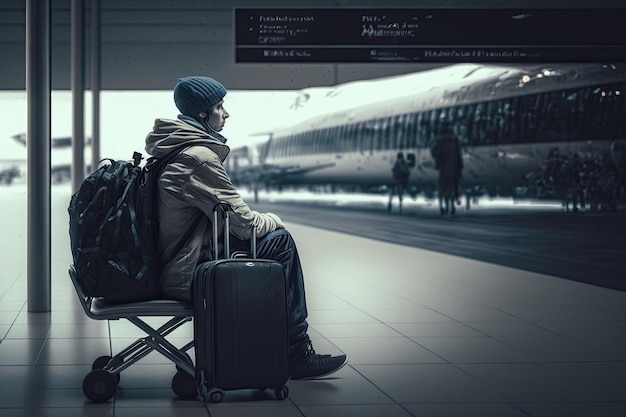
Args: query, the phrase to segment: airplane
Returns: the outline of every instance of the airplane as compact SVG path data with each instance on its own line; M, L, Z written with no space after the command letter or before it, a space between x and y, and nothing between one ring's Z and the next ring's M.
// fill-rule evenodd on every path
M66 136L62 137L51 137L51 148L66 148L71 147L72 140L71 136ZM22 144L26 147L26 137L27 137L26 133L19 133L21 134L16 134L12 136L13 139ZM90 138L85 138L85 145L90 145L91 141Z
M70 136L51 137L51 180L53 184L64 183L71 181L71 167L72 153L71 148L72 140ZM5 171L0 172L0 183L4 182L10 184L15 178L19 178L25 175L26 165L26 156L25 153L23 159L3 160L0 161L5 164L11 163L10 167ZM10 137L25 147L27 143L26 133L19 133ZM91 146L91 138L85 138L85 147Z
M331 87L315 87L302 90L291 107L292 123L272 129L267 140L257 145L234 149L226 162L234 182L257 185L326 185L375 189L392 184L391 169L398 153L402 153L410 164L409 187L432 197L437 191L438 173L430 150L437 141L437 133L443 124L449 124L462 147L463 169L460 187L468 195L482 194L523 197L553 197L556 193L545 185L545 173L557 153L562 163L574 156L590 163L608 155L621 173L622 187L626 165L623 150L626 146L626 64L572 63L496 65L466 63L451 65L409 74L364 81L355 81Z

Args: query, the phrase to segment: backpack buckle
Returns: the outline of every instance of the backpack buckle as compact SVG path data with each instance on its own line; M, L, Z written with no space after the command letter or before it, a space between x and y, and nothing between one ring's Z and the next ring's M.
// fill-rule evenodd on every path
M139 166L143 158L141 153L135 151L132 158L135 166Z

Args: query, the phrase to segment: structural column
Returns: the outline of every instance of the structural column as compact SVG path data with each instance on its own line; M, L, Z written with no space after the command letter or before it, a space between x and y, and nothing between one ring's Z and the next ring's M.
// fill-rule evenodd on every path
M85 6L83 0L71 0L71 77L73 128L72 129L72 169L71 173L72 181L72 191L74 192L78 190L85 176L84 139L84 57L85 13Z
M26 11L26 78L27 100L27 232L27 308L29 312L51 312L51 222L50 181L51 159L50 147L51 125L51 66L50 62L51 26L51 17L50 0L27 0Z
M91 147L92 156L91 163L91 171L95 170L100 160L100 99L101 77L101 17L101 0L91 0L91 87L92 99L92 124Z

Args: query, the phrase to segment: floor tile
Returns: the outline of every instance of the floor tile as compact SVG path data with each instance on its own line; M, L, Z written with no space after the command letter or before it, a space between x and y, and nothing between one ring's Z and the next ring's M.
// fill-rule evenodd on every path
M40 354L43 344L44 346L45 339L18 339L14 340L4 339L0 345L0 365L34 365Z
M567 379L570 383L570 389L578 393L578 400L595 401L605 401L626 402L626 390L625 388L626 362L561 362L559 363L541 363L545 368L556 373L561 377Z
M234 406L224 407L209 405L210 416L215 417L301 417L302 413L294 406L285 407L287 406Z
M368 404L366 405L337 405L303 406L299 407L301 412L307 417L395 417L411 417L411 414L399 405L390 405Z
M59 407L55 408L46 407L42 408L0 408L0 417L114 417L114 408L112 404L106 404L104 405L92 406L81 408L78 407L68 408Z
M453 322L453 319L429 308L412 308L408 309L402 308L392 308L389 305L388 308L380 309L367 309L366 312L382 322L389 323L412 323L447 322Z
M19 311L0 311L0 324L5 325L12 325L16 320L19 314Z
M204 404L198 400L186 400L178 397L171 388L139 388L129 387L128 384L120 384L116 390L115 399L116 416L118 410L122 408L128 408L137 412L147 407L152 408L171 408L184 409L185 411L179 413L183 414L189 409L204 409Z
M155 417L177 417L181 416L188 417L205 417L210 416L204 408L194 408L186 407L183 409L175 406L169 407L145 407L140 407L142 408L130 407L115 407L115 417L136 417L140 415ZM213 413L211 415L215 416L217 414Z
M502 341L511 336L519 336L528 337L554 335L555 333L546 328L532 323L524 322L473 322L468 325L474 329L486 335Z
M430 351L407 338L401 337L375 338L366 338L330 338L329 340L343 351L348 354L350 364L403 364L426 363L441 363L446 361Z
M465 372L450 364L406 364L404 365L354 365L355 369L395 401L402 404L415 403L471 403L500 402L504 399L487 385L472 377Z
M626 360L626 326L621 322L611 322L579 323L575 322L561 323L548 322L540 324L544 327L556 333L570 338L592 347L595 347L614 356L622 360Z
M477 337L418 337L412 338L415 342L447 361L454 363L486 363L509 362L530 362L534 360L528 355L495 339L485 336Z
M101 356L110 355L110 347L107 338L96 338L94 339L47 339L35 364L38 365L55 365L92 364L95 359Z
M405 404L403 405L413 416L444 417L528 417L528 415L514 405L502 402L504 403L459 403L417 404Z
M74 389L31 389L18 391L14 391L12 397L3 398L2 408L30 408L37 409L60 408L73 408L78 407L93 408L100 408L106 404L94 404L85 397L81 387Z
M370 315L358 309L351 309L341 310L337 309L333 310L328 310L310 309L309 312L308 323L313 324L353 324L374 323L378 323L379 321Z
M442 322L438 323L392 323L388 325L406 337L423 337L427 336L444 337L458 337L481 336L484 334L464 324L455 322Z
M7 298L5 296L0 304L0 311L5 312L16 312L22 310L22 309L25 305L25 301L21 300L14 301L9 299L5 299Z
M597 402L596 401L583 403L578 402L558 403L553 402L539 403L526 403L516 404L519 408L529 415L535 417L622 417L626 416L626 402Z
M84 376L91 371L91 364L87 365L48 365L26 366L1 366L0 371L4 377L11 381L11 385L5 385L2 389L18 389L22 390L35 389L77 389L81 387Z
M358 323L344 324L338 323L336 324L317 324L313 326L321 335L328 338L343 337L358 337L364 335L375 338L394 337L399 337L403 336L399 332L384 324L380 323Z
M357 372L350 366L346 366L336 373L324 379L307 381L308 380L289 381L288 386L290 391L289 397L297 406L312 405L383 404L390 404L394 402L370 381Z
M10 329L6 335L6 339L44 339L48 336L50 329L50 324L13 324Z
M569 379L537 363L505 363L501 364L461 364L456 366L480 382L508 402L541 401L576 401L580 397Z
M523 336L509 336L502 339L506 344L523 353L534 360L539 362L570 361L617 361L621 359L585 344L566 337L556 335L527 337Z
M465 323L482 322L518 322L520 319L506 312L494 308L484 307L467 307L465 308L449 307L447 308L441 308L438 310L440 313L450 317L454 320Z

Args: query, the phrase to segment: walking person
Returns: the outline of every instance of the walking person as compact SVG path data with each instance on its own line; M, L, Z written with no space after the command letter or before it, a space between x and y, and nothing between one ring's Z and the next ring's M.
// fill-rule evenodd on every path
M392 211L392 202L394 194L398 196L400 214L403 210L402 204L403 202L403 196L408 187L410 173L410 169L408 164L404 157L404 153L400 152L397 155L396 160L392 168L392 177L394 181L390 188L388 207L388 211Z

